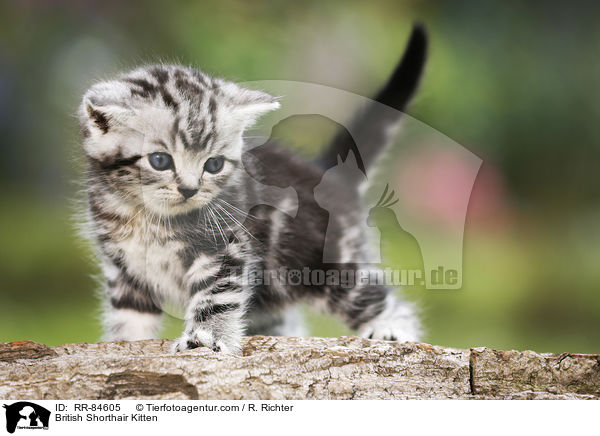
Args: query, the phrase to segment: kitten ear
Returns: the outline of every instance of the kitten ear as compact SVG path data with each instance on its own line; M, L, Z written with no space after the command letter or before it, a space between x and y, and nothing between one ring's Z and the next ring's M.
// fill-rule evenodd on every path
M103 105L95 103L91 99L86 96L83 100L79 110L79 115L82 134L85 138L107 134L116 124L123 121L130 113L128 109L114 105Z
M99 104L95 98L91 98L85 95L79 109L79 115L81 131L84 140L83 147L87 155L97 159L115 154L122 145L122 140L121 135L117 135L111 134L118 130L123 131L119 127L125 126L127 120L132 114L132 110L113 104Z
M104 111L93 105L89 99L84 98L80 112L80 119L83 137L91 136L91 131L99 130L103 133L108 133L110 126L110 116Z
M277 97L272 96L269 94L261 91L242 88L236 85L228 84L223 87L224 91L232 96L232 111L236 119L241 122L244 129L252 125L264 114L280 107Z
M280 107L280 103L276 101L260 103L255 103L239 108L239 113L243 115L249 123L248 125L253 124L259 118L263 115Z

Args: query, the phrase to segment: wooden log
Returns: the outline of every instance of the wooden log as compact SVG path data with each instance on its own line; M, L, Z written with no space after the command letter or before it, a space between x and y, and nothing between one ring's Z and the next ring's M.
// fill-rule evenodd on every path
M29 341L0 343L0 398L9 399L445 399L600 399L600 355L556 354L541 354L529 351L500 351L484 348L464 350L418 343L398 343L357 338L272 337L255 336L246 339L241 357L214 352L204 348L173 354L169 350L171 342L166 340L88 344L83 343L49 347Z

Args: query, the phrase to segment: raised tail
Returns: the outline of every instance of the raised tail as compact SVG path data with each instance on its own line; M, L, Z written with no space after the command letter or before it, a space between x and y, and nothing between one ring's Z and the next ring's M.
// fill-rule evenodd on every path
M351 150L357 158L357 164L360 170L365 174L389 142L389 131L399 120L403 111L416 91L425 64L427 51L427 34L425 29L422 25L418 24L414 26L404 54L387 83L373 99L377 102L397 110L393 111L382 110L380 106L376 103L369 104L358 113L353 120L352 137L346 129L340 130L319 160L322 167L328 169L336 165L340 156L344 161Z

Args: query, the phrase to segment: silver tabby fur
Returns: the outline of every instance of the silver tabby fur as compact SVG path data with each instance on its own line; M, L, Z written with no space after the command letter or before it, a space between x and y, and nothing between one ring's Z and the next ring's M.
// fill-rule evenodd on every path
M226 353L239 353L244 334L302 335L292 304L309 302L339 317L362 336L390 340L419 340L420 326L411 305L395 298L384 286L358 284L350 289L334 286L285 286L277 282L267 285L249 284L244 278L253 270L277 269L332 268L322 263L322 248L329 217L315 202L313 190L339 154L349 154L342 134L317 163L300 158L272 141L247 153L242 133L264 113L278 108L280 102L264 92L245 89L233 83L210 77L195 69L173 65L148 66L95 85L85 93L79 112L87 169L88 220L95 240L98 244L105 283L105 338L109 340L138 340L156 337L165 306L185 306L185 330L174 346L174 352L203 345ZM415 28L406 54L377 100L401 110L412 95L422 68L426 39L422 28ZM342 208L340 231L350 231L365 215L360 208L359 187L348 190L346 180L329 183L330 200ZM274 207L255 206L246 220L243 211L260 202L262 185L293 187L298 194L298 214L294 219ZM385 145L381 133L399 120L369 120L368 111L355 119L373 131L373 143L363 159L368 167ZM343 261L350 250L367 252L369 242L361 233L350 239L339 233L339 264L336 268L359 268ZM159 152L171 154L174 167L159 172L150 165L148 155ZM223 169L213 174L204 169L206 160L215 157L223 158ZM247 171L261 184L245 183ZM186 199L182 190L193 193Z

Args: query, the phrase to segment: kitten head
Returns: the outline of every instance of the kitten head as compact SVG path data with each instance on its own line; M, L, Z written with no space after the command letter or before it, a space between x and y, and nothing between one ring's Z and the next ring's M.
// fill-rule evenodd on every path
M210 202L233 180L236 173L243 170L241 163L243 145L242 132L263 114L280 106L275 98L263 92L245 89L233 83L211 78L196 70L178 66L158 65L139 69L113 80L96 84L85 93L79 112L84 149L90 163L90 173L93 183L101 183L105 189L110 191L123 208L144 207L153 214L174 215L188 212Z

